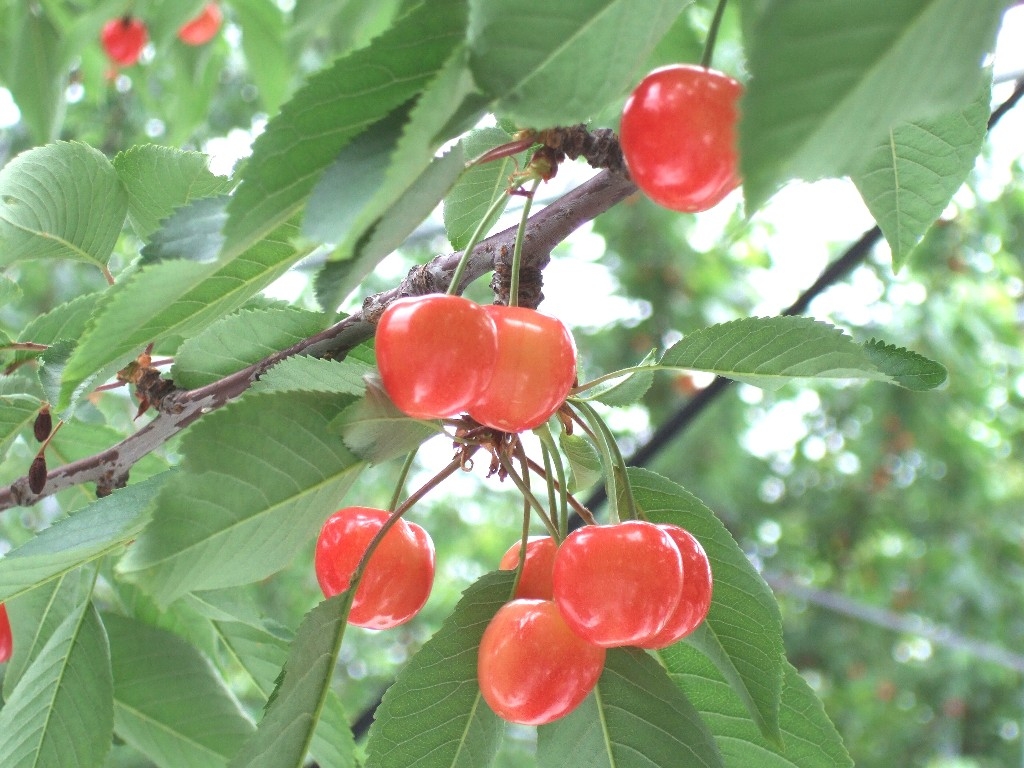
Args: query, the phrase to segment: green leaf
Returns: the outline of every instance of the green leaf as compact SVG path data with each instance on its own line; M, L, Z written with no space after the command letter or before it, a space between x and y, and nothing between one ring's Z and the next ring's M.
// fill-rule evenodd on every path
M898 270L935 220L939 217L972 170L985 138L990 110L990 81L972 103L949 114L894 126L869 156L865 165L852 178L872 215L878 223L891 248L894 270Z
M656 350L652 350L634 367L651 369L633 371L622 377L605 382L581 393L578 397L583 400L596 400L613 407L621 407L631 405L639 402L649 389L653 381L657 358Z
M539 128L587 121L623 95L643 76L643 63L687 3L670 0L580 0L556 3L538 0L472 0L469 31L472 71L483 90L497 101L495 110L520 122L524 126Z
M899 123L935 117L973 102L984 77L981 63L993 46L1005 0L982 0L970 3L946 0L775 0L764 9L749 44L749 87L741 105L740 146L741 169L748 211L756 210L787 180L845 176L859 171L890 129Z
M1 78L19 107L22 121L29 130L34 144L43 145L57 138L65 110L64 92L67 85L67 52L60 33L47 13L23 4L12 4L12 10L18 16L9 18L9 27L3 30L6 38L2 55L8 58L9 71Z
M151 233L148 244L141 250L142 264L151 264L170 259L181 259L209 263L216 260L224 239L221 231L227 219L226 209L229 199L226 195L196 199L176 209L160 222L160 228Z
M19 155L0 171L0 265L5 266L24 259L62 258L83 261L104 269L123 226L127 210L127 194L110 162L98 151L82 143L62 141L33 149Z
M7 768L34 768L38 766L58 766L72 768L90 768L101 764L110 748L113 728L113 695L107 638L92 603L86 603L83 608L69 615L54 632L14 688L0 712L0 763Z
M14 637L14 654L6 666L3 682L3 694L9 698L15 686L57 629L71 613L80 613L91 597L96 575L96 567L86 567L71 571L20 596L5 602L9 609Z
M322 330L326 319L324 315L291 307L277 306L254 310L244 309L214 323L198 334L187 339L177 351L171 377L178 386L191 389L208 384L257 362Z
M119 551L141 531L148 519L147 510L166 478L166 473L143 482L130 485L94 502L71 516L63 518L0 558L0 602L22 594L51 580L64 576L80 566L90 563L108 554Z
M378 379L366 379L366 395L348 407L332 425L332 429L340 432L346 444L354 453L372 464L378 464L408 453L416 448L425 440L443 431L438 423L413 419L402 412L393 404Z
M698 500L679 485L646 470L630 468L628 472L638 506L651 522L676 524L690 531L702 544L711 562L713 579L713 599L710 611L701 629L690 636L689 641L700 645L730 683L765 738L779 742L779 705L782 684L784 655L781 616L772 592L717 517Z
M450 120L468 118L474 123L482 114L481 105L474 104L475 85L466 66L464 50L460 45L412 107L411 102L389 115L379 128L370 128L372 138L355 144L368 144L366 156L353 164L348 147L315 188L307 210L307 223L316 221L315 236L340 243L317 281L317 295L320 305L331 310L381 261L399 246L441 202L464 168L464 156L460 145L439 158L435 155L451 129ZM337 200L350 201L339 218ZM308 226L303 231L314 234Z
M109 290L64 369L59 407L64 408L71 403L77 388L98 372L110 375L139 354L148 343L169 337L194 335L220 317L237 309L283 274L292 265L309 252L292 244L297 232L295 225L287 224L237 258L211 264L174 260L145 266L123 283L118 283Z
M159 765L223 766L254 729L239 709L235 700L208 662L195 648L176 635L123 616L105 615L104 622L109 636L114 688L114 722L117 735Z
M338 394L346 394L358 397L364 393L366 386L364 378L373 372L374 368L370 365L350 356L341 361L321 359L305 356L293 356L274 366L253 385L250 392L259 392L311 391Z
M525 152L518 155L472 166L465 170L444 200L443 217L446 232L452 246L457 250L464 249L473 233L496 199L508 199L509 176L516 168L515 158L524 159ZM511 141L511 135L499 127L486 127L471 132L461 140L466 159L473 160L489 150ZM483 225L488 232L497 221L504 209L502 205Z
M299 550L313 539L326 517L332 512L363 467L329 426L351 399L314 393L250 394L208 415L185 434L180 447L185 459L157 498L152 520L119 564L119 570L136 580L163 606L188 591L233 586L260 580L292 563Z
M879 340L872 339L863 345L866 355L879 370L883 372L899 385L910 390L923 391L932 389L942 384L947 379L947 371L943 366L916 353L893 345L888 345Z
M225 592L207 592L190 596L185 599L201 612L209 616L223 651L249 678L266 701L272 695L282 668L285 664L289 653L287 633L269 628L258 618L259 608L254 605L226 605L224 600ZM310 747L310 752L320 765L344 768L353 765L354 741L345 711L340 700L333 691L328 691L321 710Z
M93 293L79 296L66 303L57 306L49 311L30 320L19 335L19 341L46 344L52 344L60 340L76 340L80 338L102 294ZM38 353L20 352L14 356L18 362L36 357Z
M723 323L693 332L671 347L664 353L657 367L705 371L767 389L777 389L792 377L803 377L875 380L923 389L941 382L937 377L945 374L941 366L917 354L882 346L889 354L878 351L879 341L860 346L838 328L800 315L767 318L749 318Z
M227 254L238 253L298 212L325 169L333 163L339 151L357 135L421 91L443 65L465 35L465 0L439 0L415 6L369 46L343 56L334 65L311 78L282 108L255 143L240 186L229 207L230 218L225 229Z
M355 259L343 261L328 261L317 277L315 286L318 301L322 307L333 308L347 295L388 255L396 250L432 212L461 173L464 163L461 147L457 146L450 151L435 159L405 193L377 220L357 247L358 255Z
M495 613L511 596L514 572L490 572L468 588L452 613L437 632L413 657L384 695L368 737L366 768L477 768L488 765L496 752L504 724L483 701L477 682L477 653L483 632Z
M14 439L34 421L40 406L39 398L29 395L12 394L0 396L0 459L4 456ZM0 567L4 561L0 559Z
M246 60L247 70L255 82L263 109L270 114L276 113L287 94L290 84L290 76L293 70L293 60L289 58L284 42L287 23L280 7L270 0L256 0L231 6L234 20L242 30L242 47Z
M598 768L644 768L679 765L718 768L724 765L714 740L694 707L654 658L639 649L615 648L608 651L605 668L595 690L581 706L562 719L538 729L538 767L545 768L576 765Z
M829 720L816 696L804 680L788 662L784 664L784 681L780 712L780 729L784 747L765 739L749 719L742 703L708 659L695 649L684 644L678 644L659 653L671 676L696 704L704 721L715 737L727 766L733 767L763 765L775 768L852 768L853 764L834 725Z
M347 591L322 602L305 616L292 643L280 680L268 703L265 714L256 733L235 756L231 763L232 768L286 768L290 766L300 768L303 764L321 713L330 691L331 679L346 626L346 621L351 603L351 594ZM350 752L341 756L346 762L331 764L354 765L354 756Z
M130 148L114 157L113 164L128 193L128 219L138 236L144 240L160 228L162 221L176 209L194 200L223 194L229 191L231 183L230 179L214 175L208 168L208 159L204 154L156 145L143 145Z
M603 475L603 466L600 455L594 445L587 439L581 436L562 433L559 438L560 447L569 467L568 490L574 494L586 489L600 481Z

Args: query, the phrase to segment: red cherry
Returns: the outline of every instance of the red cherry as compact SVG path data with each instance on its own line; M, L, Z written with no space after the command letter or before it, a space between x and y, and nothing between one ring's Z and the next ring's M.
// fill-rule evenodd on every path
M674 210L689 212L704 211L714 206L739 184L736 133L738 121L738 102L743 90L742 85L722 72L691 65L673 65L654 70L644 78L626 101L620 124L620 143L630 174L639 188L657 203Z
M676 607L682 587L683 569L680 553L669 534L654 524L641 521L627 521L616 525L590 525L576 530L563 541L555 557L553 580L554 601L572 630L586 640L602 647L635 645L660 631Z
M4 603L0 603L0 664L7 662L11 658L13 651L13 637L12 630L6 608Z
M377 325L376 336L376 356L385 390L399 409L414 418L433 419L457 415L467 410L490 380L498 354L497 334L494 323L483 307L460 296L437 294L399 299L388 306Z
M595 686L603 669L606 653L605 649L588 643L571 631L552 601L519 599L507 603L495 615L484 632L478 652L478 679L482 695L494 712L507 721L530 725L547 724L569 713L581 703Z
M435 570L434 548L428 533L418 525L400 519L385 535L371 557L354 596L348 620L353 625L374 629L385 629L407 622L422 608L430 594ZM349 507L337 511L328 518L321 531L315 548L315 571L324 596L330 597L346 589L349 585L352 574L373 538L391 515L385 510L362 507Z
M654 649L663 648L680 640L692 632L705 618L710 608L713 584L710 563L703 547L693 535L681 527L667 524L658 524L671 538L679 550L683 561L683 580L678 604L662 629L649 638L639 643L640 647Z
M204 45L214 38L219 30L223 20L223 15L217 3L210 2L206 5L198 15L179 28L177 35L180 40L187 45L196 46Z
M146 25L139 19L127 15L106 22L101 31L101 42L108 57L117 64L123 66L131 66L137 62L148 39L148 31Z
M549 536L533 536L527 540L524 568L516 589L514 598L552 600L552 593L553 564L558 544ZM515 570L518 566L521 541L516 541L506 552L501 559L499 565L499 570Z
M576 378L576 350L571 334L561 321L529 308L488 305L485 309L497 327L498 354L492 376L479 398L469 408L470 415L481 424L506 432L519 432L542 425L564 402Z

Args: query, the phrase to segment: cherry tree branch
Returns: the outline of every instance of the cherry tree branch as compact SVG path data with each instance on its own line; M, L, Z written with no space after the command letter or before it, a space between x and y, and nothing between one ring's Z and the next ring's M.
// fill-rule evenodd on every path
M159 379L160 397L153 400L159 415L132 435L97 454L51 469L41 493L32 492L26 475L0 491L0 511L18 506L28 506L59 491L84 483L95 482L100 496L126 484L132 465L200 418L243 394L262 374L284 359L299 354L341 360L354 347L373 336L376 321L388 304L397 298L446 291L462 254L458 252L438 256L429 262L413 268L397 287L365 298L361 309L325 330L208 385L191 390L179 389L165 379ZM603 170L530 218L525 235L523 257L526 267L541 269L549 262L551 251L577 229L637 190L625 175ZM457 291L461 292L471 283L511 257L517 229L515 225L480 242L474 250Z

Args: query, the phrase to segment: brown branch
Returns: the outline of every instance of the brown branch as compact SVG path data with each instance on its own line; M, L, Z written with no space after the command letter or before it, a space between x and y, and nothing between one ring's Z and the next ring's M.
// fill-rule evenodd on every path
M446 291L462 253L449 253L413 268L401 284L394 288L365 298L362 309L331 327L213 383L193 390L173 388L161 393L157 416L135 433L103 452L50 470L41 493L31 492L26 475L0 491L0 510L33 504L44 497L83 483L95 482L99 496L125 484L133 464L207 413L222 406L244 393L262 374L286 358L299 354L341 360L347 352L373 335L375 324L388 304L399 297ZM542 267L549 262L551 251L574 231L634 192L636 187L623 176L604 170L529 219L522 258L528 267ZM458 290L460 294L473 281L493 270L496 263L511 254L516 234L515 225L482 241L474 250Z

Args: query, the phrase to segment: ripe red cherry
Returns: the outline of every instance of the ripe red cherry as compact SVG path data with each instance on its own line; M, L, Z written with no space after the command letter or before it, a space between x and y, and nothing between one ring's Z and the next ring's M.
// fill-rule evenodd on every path
M11 658L13 651L13 637L12 630L4 603L0 603L0 664L7 662Z
M122 66L131 66L137 62L148 39L148 31L146 25L139 19L127 15L106 22L101 31L101 42L108 57L114 62Z
M509 602L497 612L484 632L478 652L478 679L482 695L494 712L507 721L530 725L547 724L569 713L581 703L595 686L603 670L606 650L589 643L571 632L552 601L519 599Z
M438 294L395 300L383 313L376 330L376 356L385 390L398 408L414 418L433 419L457 415L467 410L490 380L498 355L497 333L493 321L483 307L460 296Z
M693 535L679 526L660 523L659 527L671 537L679 550L683 561L683 580L678 604L662 629L649 638L639 643L640 647L654 649L663 648L680 640L692 632L706 618L711 603L713 582L710 563L703 547Z
M572 336L561 321L529 308L488 305L485 309L495 323L497 330L498 354L491 379L476 402L470 406L469 413L478 423L506 432L521 432L541 425L561 406L573 385L576 375L576 351Z
M549 536L535 536L528 539L526 547L526 555L523 572L518 583L514 598L552 600L552 588L553 566L557 545L554 539ZM501 559L499 565L499 570L515 570L518 566L521 542L517 540L506 552Z
M354 596L348 620L354 625L374 629L385 629L407 622L422 608L430 594L435 570L434 548L428 533L415 523L399 520L385 535L371 557ZM372 539L391 516L386 510L362 507L349 507L337 511L328 518L321 531L315 548L315 571L324 596L330 597L346 589L349 585L351 576Z
M196 46L204 45L214 38L219 30L223 20L223 15L217 3L210 2L204 7L200 14L179 28L177 35L180 40L187 45Z
M743 90L739 82L720 72L693 65L673 65L654 70L644 78L626 101L620 124L620 143L629 172L637 186L657 203L674 210L688 212L704 211L714 206L739 184L736 133L738 118L738 102Z
M682 587L683 569L680 553L669 534L654 524L641 521L627 521L614 525L590 525L576 530L563 541L555 557L553 580L554 601L571 629L589 642L605 647L635 645L660 631L676 607Z

